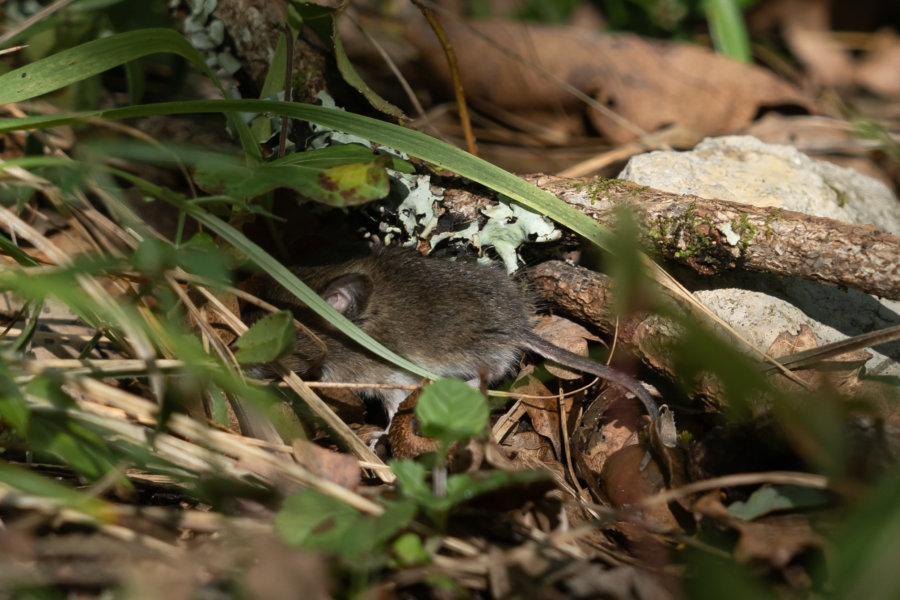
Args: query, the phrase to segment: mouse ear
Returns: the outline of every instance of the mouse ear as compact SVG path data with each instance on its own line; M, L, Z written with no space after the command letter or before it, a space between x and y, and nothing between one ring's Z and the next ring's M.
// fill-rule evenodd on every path
M324 300L344 316L352 320L364 311L373 289L373 283L370 277L359 273L352 273L341 276L330 282L321 295Z

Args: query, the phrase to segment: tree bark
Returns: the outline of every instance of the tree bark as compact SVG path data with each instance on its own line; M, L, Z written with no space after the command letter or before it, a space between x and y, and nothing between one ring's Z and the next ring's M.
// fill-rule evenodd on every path
M883 232L870 225L857 225L782 209L764 208L738 203L673 194L621 181L607 180L575 181L551 176L538 175L525 178L604 224L614 226L614 208L625 205L635 209L643 228L644 238L660 255L685 265L700 273L713 274L734 269L741 269L802 278L859 290L886 298L900 299L900 237Z

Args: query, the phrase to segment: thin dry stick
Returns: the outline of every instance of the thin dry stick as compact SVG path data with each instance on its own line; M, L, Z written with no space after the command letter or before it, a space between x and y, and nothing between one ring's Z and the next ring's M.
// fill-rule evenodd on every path
M243 436L210 428L185 415L176 413L168 416L167 425L169 430L188 439L202 440L211 446L212 451L168 434L158 433L154 438L157 451L177 464L187 461L196 471L209 472L209 466L236 477L251 473L264 481L273 481L274 473L317 489L323 493L341 500L367 514L380 515L383 511L382 507L326 479L316 476L298 464L284 460L255 444L247 444ZM145 399L93 379L80 377L68 379L94 399L123 410L132 415L155 419L159 407ZM109 419L94 420L96 424L106 427L116 426L118 431L134 439L143 441L146 433L144 428L114 421ZM252 472L236 465L260 465L261 469ZM70 410L72 417L90 417L90 413L81 413ZM85 410L90 410L90 403L84 403ZM236 456L239 460L235 461L225 456Z
M181 369L184 365L183 361L171 359L158 359L151 361L132 359L69 359L53 358L25 360L14 359L6 359L33 374L40 374L50 370L64 370L71 372L78 370L96 374L102 377L111 377L126 374L135 374L146 373L148 364L157 369L166 371Z
M779 363L793 370L811 366L828 359L852 351L879 345L900 339L900 324L875 331L869 332L782 357L776 359ZM775 370L773 366L765 370L769 372Z
M460 77L455 53L445 32L432 11L420 0L412 0L425 17L439 41L444 51L451 77L460 119L466 141L467 149L470 154L477 156L477 147L471 124L464 93Z
M681 487L665 491L639 500L634 506L639 509L670 502L675 499L699 492L722 488L769 483L776 484L793 485L818 489L828 489L828 479L823 476L799 472L777 471L770 472L749 473L730 475L694 482Z
M567 422L567 414L565 404L565 397L560 389L560 393L557 397L559 416L561 439L562 437L562 449L565 459L567 470L572 483L577 491L577 496L580 500L583 490L578 481L578 479L574 471L569 440Z
M356 457L368 465L377 465L373 469L384 482L389 483L394 481L395 477L390 468L381 461L360 439L328 406L314 391L293 372L277 363L278 373L291 389L306 402L313 414L320 418L338 439L343 442ZM238 334L244 333L248 327L234 315L215 297L202 287L198 287L200 291L216 308L227 325Z
M14 46L0 50L0 56L17 52L28 47L27 45L18 45Z
M0 45L4 44L17 35L40 21L65 7L70 4L73 0L60 0L47 6L30 17L10 29L0 37Z

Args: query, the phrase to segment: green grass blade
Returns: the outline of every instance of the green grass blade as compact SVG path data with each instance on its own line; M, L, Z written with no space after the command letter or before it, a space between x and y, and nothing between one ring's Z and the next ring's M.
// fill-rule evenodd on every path
M288 269L257 245L231 226L192 203L173 198L168 201L214 232L231 245L238 249L254 263L262 268L288 290L338 329L352 338L367 349L401 367L420 376L436 379L436 376L393 352L360 331L354 324L341 314L301 281Z
M311 105L247 99L243 100L213 100L164 103L134 106L67 116L44 116L0 121L0 132L74 124L85 117L120 119L162 114L178 114L251 112L276 114L312 122L353 134L402 151L479 183L549 217L608 251L611 247L609 230L592 219L549 193L492 164L473 156L462 150L413 130L340 110ZM0 76L1 90L6 76Z
M141 57L161 52L178 54L188 60L204 72L222 90L215 76L206 65L201 55L186 40L182 35L171 29L152 28L123 33L85 43L34 62L5 74L0 79L0 105L15 102L21 102L59 89Z
M706 0L704 5L714 45L719 52L747 64L751 61L751 53L748 32L740 8L735 0Z

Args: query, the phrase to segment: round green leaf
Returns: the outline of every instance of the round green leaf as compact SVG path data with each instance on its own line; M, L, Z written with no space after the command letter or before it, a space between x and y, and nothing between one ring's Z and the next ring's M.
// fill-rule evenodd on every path
M470 438L482 434L487 422L489 410L482 395L460 379L441 379L426 387L423 391L415 408L415 412L420 421L423 435L449 443Z

